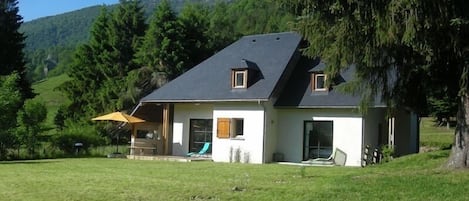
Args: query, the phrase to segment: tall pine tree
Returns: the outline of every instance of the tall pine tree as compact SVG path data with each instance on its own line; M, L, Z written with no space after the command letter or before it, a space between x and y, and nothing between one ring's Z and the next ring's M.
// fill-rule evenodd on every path
M181 25L178 21L175 14L167 0L163 0L156 8L150 20L149 28L146 33L143 44L138 53L137 60L140 65L155 68L159 71L166 73L168 79L172 79L183 73L188 57L185 51L182 42L184 38Z
M319 56L328 63L328 73L334 75L352 63L356 65L357 75L358 80L351 85L349 90L362 93L365 103L380 95L390 106L399 107L408 107L419 110L422 106L429 89L442 89L456 87L459 92L459 106L455 139L448 165L450 167L469 167L469 41L467 37L469 33L469 2L462 0L449 0L445 1L427 0L395 0L375 1L353 0L344 1L328 0L318 0L300 1L285 0L288 6L293 5L291 10L300 16L296 24L296 28L309 42L309 46L304 53L312 57ZM392 86L388 83L397 78L396 82Z
M210 56L216 51L211 48L210 44L209 25L209 8L201 4L186 3L179 14L178 19L182 27L183 40L180 42L183 43L184 49L189 58L185 63L186 68L190 68L196 65Z
M20 89L23 100L27 98L32 98L34 95L31 88L31 85L26 77L26 70L23 51L25 38L23 34L18 31L22 23L22 17L18 13L19 10L17 5L19 1L15 0L0 0L0 75L9 75L16 71L19 76L17 83Z
M119 100L125 91L125 81L129 72L137 67L134 62L135 53L139 47L146 26L144 22L143 12L138 1L121 1L117 8L110 14L104 9L94 23L91 32L91 37L88 42L77 49L75 56L75 61L68 75L73 78L60 87L69 97L72 102L66 115L75 119L87 119L94 115L115 110L125 109Z
M109 20L109 15L106 9L104 7L94 23L91 30L91 36L89 42L78 47L75 53L74 62L70 68L68 74L71 80L64 83L59 89L67 95L71 101L66 116L73 119L88 118L97 113L102 112L102 108L107 102L101 103L96 95L102 86L105 78L105 73L104 56L110 54L111 48L109 44L108 28Z
M141 47L141 41L146 29L146 27L143 10L139 0L121 0L119 5L113 12L108 31L109 33L109 41L113 51L104 57L105 65L104 67L106 78L101 89L97 94L101 101L107 103L107 105L102 107L106 110L120 110L127 106L121 101L125 91L126 78L129 72L139 67L134 61L136 52Z

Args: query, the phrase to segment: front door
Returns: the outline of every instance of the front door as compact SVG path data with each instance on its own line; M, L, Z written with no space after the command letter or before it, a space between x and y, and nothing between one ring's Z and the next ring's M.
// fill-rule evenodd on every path
M303 160L315 159L318 158L328 158L332 155L333 149L333 121L304 121L304 143L303 156Z
M202 148L206 142L212 143L212 130L213 120L211 119L191 119L190 122L189 152L199 152ZM211 153L211 145L206 153Z

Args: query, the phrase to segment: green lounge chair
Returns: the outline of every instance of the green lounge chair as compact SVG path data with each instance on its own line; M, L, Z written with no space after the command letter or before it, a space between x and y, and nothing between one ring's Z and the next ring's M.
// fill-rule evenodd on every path
M202 148L199 152L191 152L186 155L190 157L195 156L201 156L205 155L208 150L210 146L210 143L209 142L205 142L203 147Z

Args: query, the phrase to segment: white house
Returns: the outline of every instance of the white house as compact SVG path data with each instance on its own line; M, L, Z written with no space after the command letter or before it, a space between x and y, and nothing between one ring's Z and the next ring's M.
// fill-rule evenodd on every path
M367 113L363 114L358 111L359 97L339 93L335 88L353 78L354 67L352 66L338 77L328 78L323 71L325 64L316 59L311 59L301 56L299 50L304 44L301 37L294 32L245 36L167 84L141 99L139 107L134 111L134 115L146 119L153 124L146 130L153 130L157 154L183 156L188 153L199 151L205 142L212 143L209 151L214 162L270 163L275 161L298 162L309 161L313 159L333 157L335 150L341 150L345 158L345 166L362 166L365 147L376 148L386 144L394 146L397 155L402 155L418 152L418 118L413 112L402 109L396 112L393 117L387 118L385 105L378 101L370 106ZM326 79L333 79L331 86L325 86ZM138 139L132 139L133 144Z

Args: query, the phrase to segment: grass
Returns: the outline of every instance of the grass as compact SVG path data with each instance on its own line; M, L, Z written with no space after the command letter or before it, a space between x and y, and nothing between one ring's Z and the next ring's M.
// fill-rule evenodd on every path
M439 149L442 149L449 148L453 142L454 134L454 128L450 129L448 129L445 127L435 127L435 123L431 117L426 117L428 118L422 118L420 129L421 134L420 137L420 145L424 147L435 147Z
M442 167L448 158L449 150L439 150L397 158L389 163L362 168L338 167L304 167L269 164L262 165L203 162L182 163L178 162L132 160L100 158L76 158L45 160L0 162L0 200L145 200L353 200L466 200L469 183L469 170L449 170ZM421 126L421 144L427 146L440 146L452 142L452 131L433 127L430 119L423 119ZM113 151L115 147L102 147L93 151L100 153Z
M186 163L162 161L148 161L100 158L79 158L27 161L0 162L0 200L353 200L467 200L467 192L469 184L469 170L449 170L443 168L450 150L439 150L397 158L389 163L362 168L338 167L304 167L269 164L262 165L201 162ZM424 118L421 125L421 137L423 145L443 145L449 143L453 132L431 126L431 119ZM113 151L115 147L102 147L93 151L99 153Z
M49 78L46 80L41 81L33 84L32 87L34 91L37 95L35 98L45 103L47 108L48 112L46 123L46 127L54 127L53 120L55 116L59 106L70 101L63 94L54 89L69 79L69 77L65 74L63 74L58 76Z
M427 153L403 157L386 164L364 168L330 167L302 167L273 164L260 165L201 162L186 163L161 161L147 161L99 158L46 160L7 162L0 163L0 200L467 200L466 194L469 183L469 171L449 171L439 167L445 161L449 151L436 151Z

